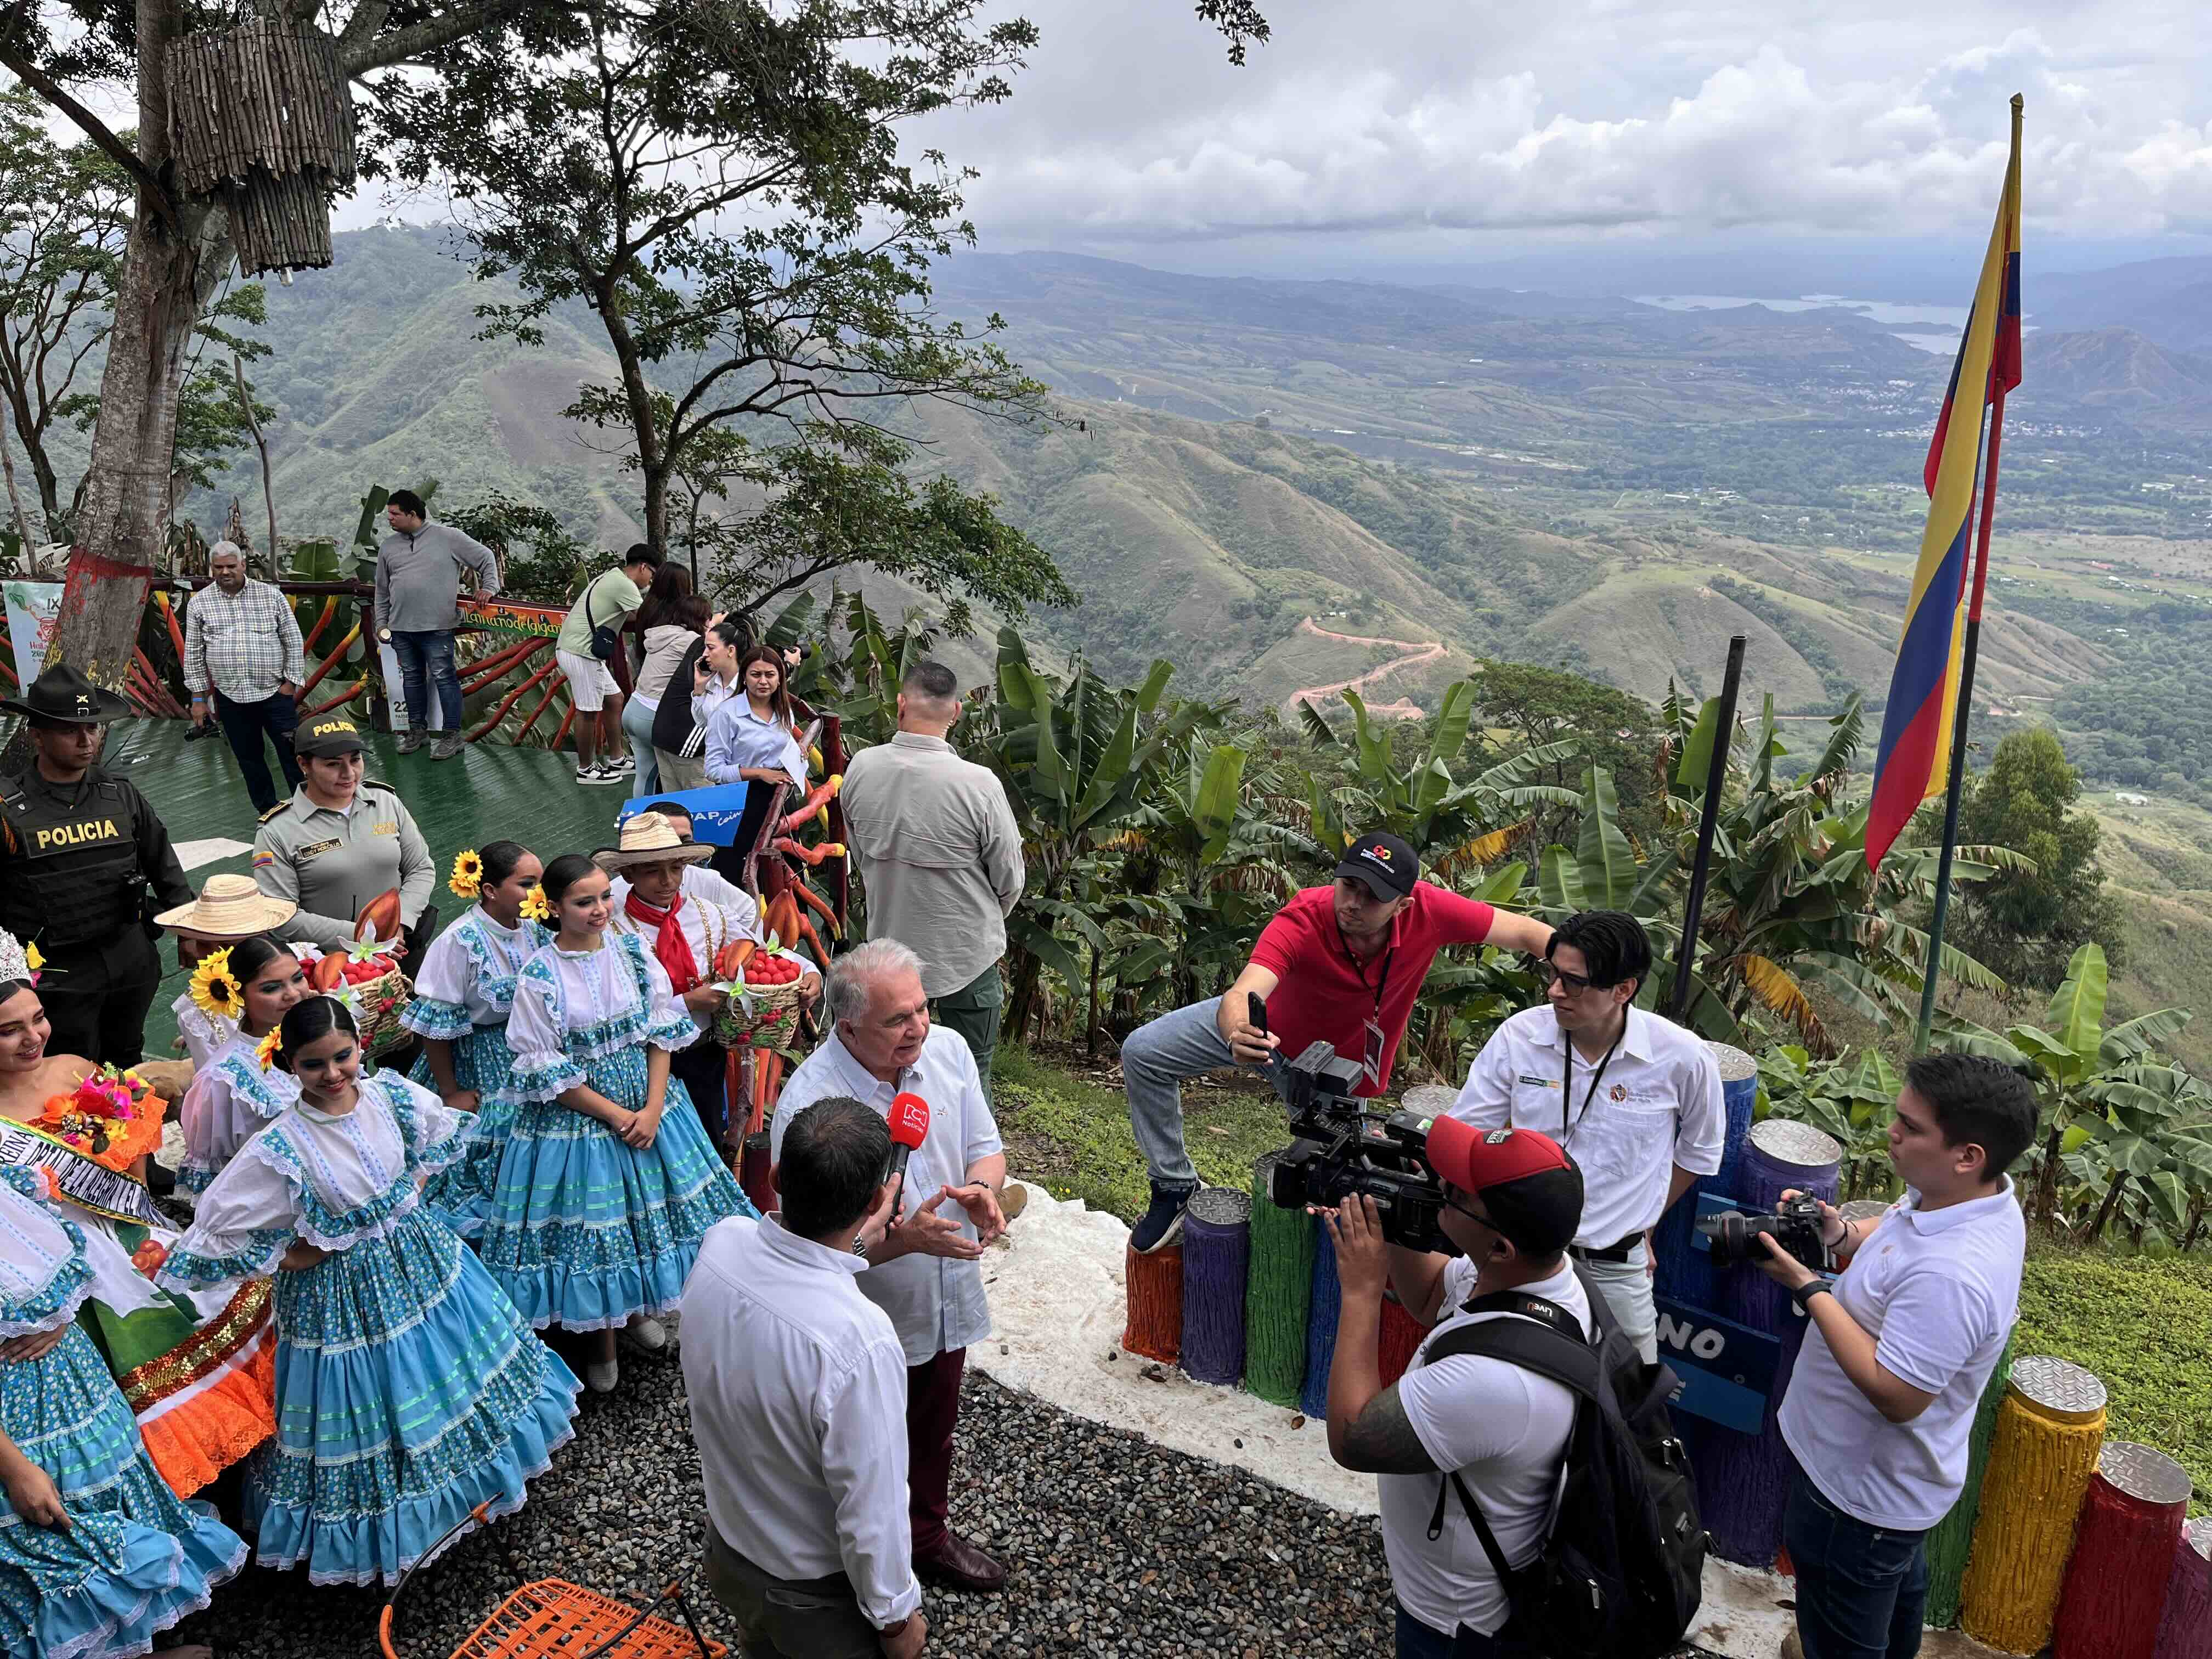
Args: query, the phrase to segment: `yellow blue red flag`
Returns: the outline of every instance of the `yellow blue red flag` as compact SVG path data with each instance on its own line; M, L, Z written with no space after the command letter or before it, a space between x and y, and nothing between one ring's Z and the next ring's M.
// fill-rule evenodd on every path
M1984 266L1923 470L1930 502L1885 714L1864 841L1869 866L1875 868L1923 800L1947 785L1968 611L1978 619L1983 582L1970 579L1970 539L1980 465L1984 408L2021 381L2021 99L2013 100L2009 161Z

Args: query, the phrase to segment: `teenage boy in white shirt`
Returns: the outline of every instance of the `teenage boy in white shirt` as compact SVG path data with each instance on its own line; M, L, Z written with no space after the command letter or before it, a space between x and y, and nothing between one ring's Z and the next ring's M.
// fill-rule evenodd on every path
M1991 1059L1948 1054L1912 1060L1888 1132L1889 1150L1905 1194L1877 1219L1847 1223L1823 1203L1824 1238L1845 1265L1832 1283L1765 1239L1761 1271L1790 1290L1811 1322L1778 1419L1797 1465L1783 1534L1796 1571L1796 1632L1784 1643L1784 1659L1911 1659L1919 1650L1928 1577L1923 1535L1949 1511L1964 1486L1973 1416L2014 1322L2025 1248L2025 1224L2007 1170L2032 1141L2038 1117L2034 1089L2021 1073Z
M1462 1255L1449 1257L1384 1245L1374 1200L1361 1195L1322 1215L1335 1248L1342 1302L1328 1391L1328 1449L1342 1467L1376 1473L1384 1544L1396 1601L1396 1659L1534 1659L1528 1647L1502 1633L1511 1607L1458 1495L1438 1507L1439 1486L1454 1471L1482 1511L1510 1566L1520 1570L1543 1547L1578 1402L1567 1387L1495 1358L1456 1354L1424 1364L1436 1335L1482 1320L1517 1316L1506 1310L1463 1311L1472 1299L1511 1290L1555 1303L1591 1332L1591 1308L1565 1249L1581 1222L1583 1178L1571 1159L1540 1132L1504 1128L1480 1131L1455 1118L1438 1118L1431 1127L1425 1157L1445 1188L1440 1229ZM1406 1309L1433 1329L1399 1383L1382 1386L1376 1346L1385 1273Z
M1725 1142L1726 1114L1718 1069L1705 1042L1674 1023L1632 1006L1654 959L1647 935L1636 918L1618 911L1585 911L1571 917L1552 936L1543 953L1547 1004L1515 1014L1500 1025L1477 1057L1449 1115L1480 1128L1514 1127L1538 1130L1555 1139L1583 1170L1586 1187L1581 1227L1570 1252L1587 1267L1621 1328L1649 1364L1658 1358L1649 1233L1700 1176L1718 1172Z

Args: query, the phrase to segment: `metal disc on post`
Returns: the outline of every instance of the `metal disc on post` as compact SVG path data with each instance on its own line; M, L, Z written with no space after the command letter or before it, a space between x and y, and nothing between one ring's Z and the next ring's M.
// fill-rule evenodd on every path
M2054 1659L2152 1659L2170 1586L2172 1552L2180 1534L2192 1487L2191 1476L2177 1462L2145 1444L2107 1441L2102 1447L2087 1493L2057 1613L2053 1637Z
M1962 1628L1984 1644L2016 1655L2037 1653L2050 1638L2076 1522L2097 1462L2105 1431L2106 1393L2104 1383L2083 1368L2052 1356L2031 1354L2014 1362L2005 1400L1999 1408L1970 1561L1962 1588Z

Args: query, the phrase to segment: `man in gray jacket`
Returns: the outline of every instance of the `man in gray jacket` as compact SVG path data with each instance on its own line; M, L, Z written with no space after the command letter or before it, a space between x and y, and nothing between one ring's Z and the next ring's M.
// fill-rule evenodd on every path
M398 743L403 755L417 750L428 737L428 682L435 684L444 724L431 757L434 760L450 759L462 750L463 698L454 660L453 633L458 625L459 573L464 567L477 573L477 594L487 597L500 591L495 554L452 526L428 524L424 503L415 491L400 489L389 495L386 515L393 532L379 547L375 575L374 622L378 641L390 643L399 661L410 728Z
M962 710L956 677L945 665L924 659L908 668L897 698L898 730L890 743L860 750L848 767L842 794L851 851L865 890L869 939L902 941L920 955L932 1018L959 1033L972 1051L987 1098L1004 994L998 964L1006 945L1005 921L1024 890L1025 873L1021 836L1003 785L994 773L955 754L945 735Z

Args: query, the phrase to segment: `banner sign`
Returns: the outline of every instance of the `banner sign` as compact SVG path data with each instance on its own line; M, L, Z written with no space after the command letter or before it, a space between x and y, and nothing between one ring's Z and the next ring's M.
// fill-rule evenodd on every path
M752 784L742 783L713 786L689 791L666 793L653 799L672 800L692 811L693 838L697 842L725 847L732 845L742 820ZM629 819L649 803L635 798L626 803L617 816L617 824Z
M1673 1404L1678 1408L1741 1433L1758 1434L1764 1429L1766 1407L1780 1367L1781 1344L1778 1339L1703 1310L1656 1296L1657 1337L1661 1359L1674 1369L1683 1384Z
M64 583L11 580L3 585L7 624L15 651L16 673L21 685L27 688L42 671L57 623L64 590Z
M557 635L568 614L566 608L512 604L500 599L477 599L463 596L457 607L465 624L473 624L487 630L519 639L532 636L550 637Z

